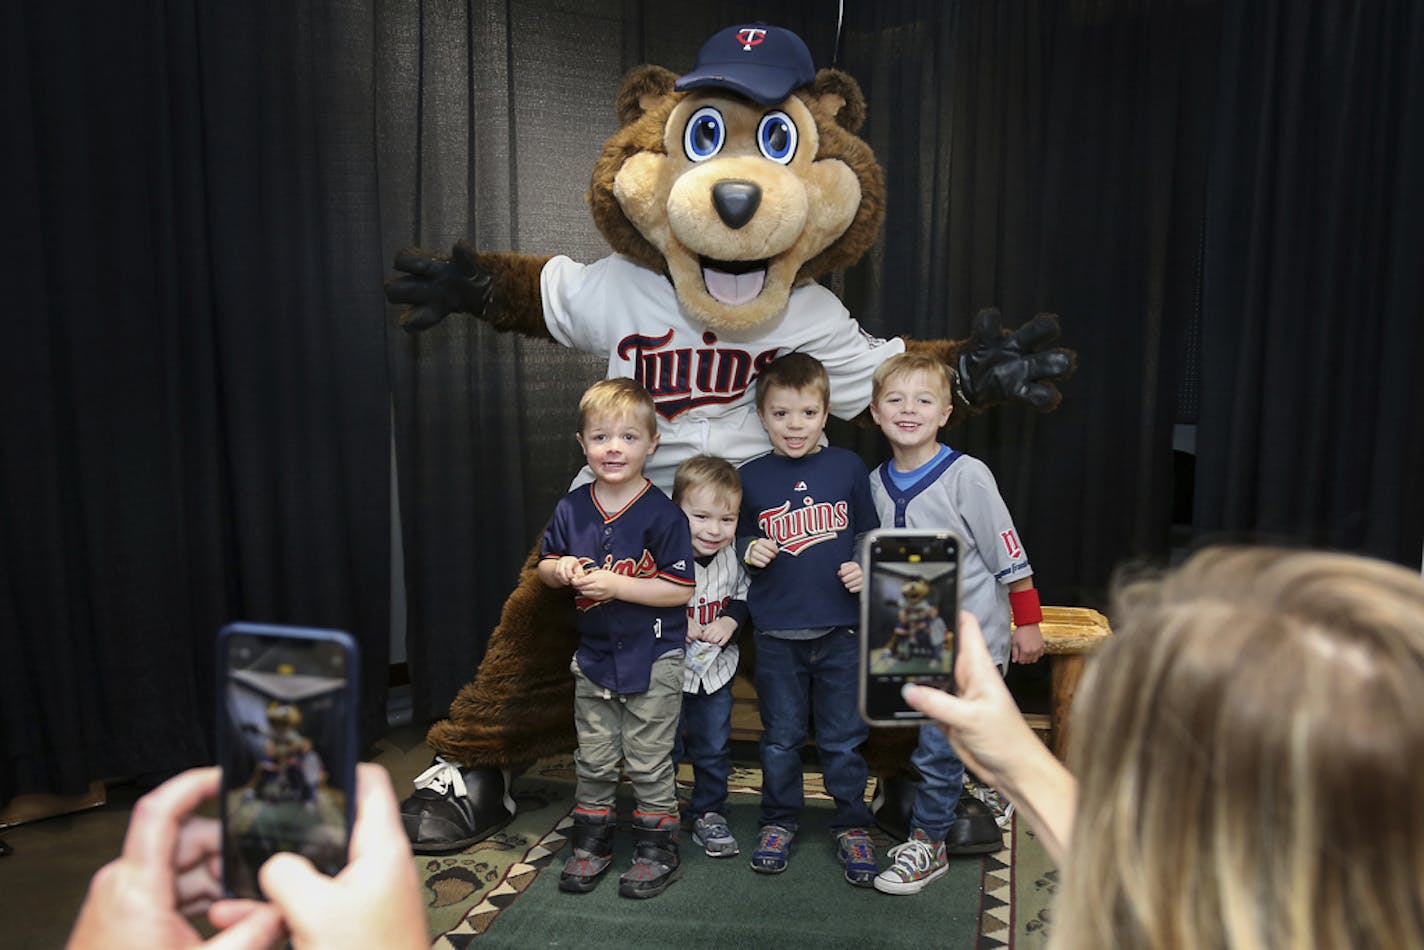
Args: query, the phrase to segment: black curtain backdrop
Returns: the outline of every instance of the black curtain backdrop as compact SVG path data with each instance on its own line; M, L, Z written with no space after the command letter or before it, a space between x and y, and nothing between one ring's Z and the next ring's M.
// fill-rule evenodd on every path
M389 642L389 393L381 277L387 255L376 227L371 94L372 29L356 30L316 5L148 3L115 4L26 3L4 17L6 223L2 253L10 304L0 369L0 802L24 792L77 792L93 778L153 776L212 760L213 637L221 624L238 619L345 628L356 636L364 653L362 734L371 740L384 725Z
M208 759L212 630L235 617L351 628L366 650L366 736L380 729L390 606L390 418L394 408L407 646L418 717L442 716L454 691L472 676L519 565L581 460L572 437L576 396L602 372L602 362L456 318L418 337L389 328L379 288L397 246L445 247L465 236L482 248L598 258L607 253L583 201L595 155L616 124L612 104L621 75L642 61L685 71L705 37L730 23L759 18L798 30L818 61L855 74L870 105L865 134L888 172L889 207L883 239L859 266L829 281L872 333L961 338L978 308L997 304L1014 325L1040 310L1057 311L1082 364L1057 414L1005 408L962 422L948 438L993 465L1050 602L1100 604L1112 567L1127 558L1165 559L1174 513L1194 488L1193 535L1325 545L1418 565L1424 545L1421 439L1421 284L1424 14L1412 0L1346 5L1320 0L1056 0L858 3L814 2L358 2L45 4L28 0L4 19L6 270L15 303L0 361L0 799L21 791L74 791L92 777L157 773ZM1191 487L1173 470L1173 424L1194 424L1199 457ZM886 453L877 433L837 424L831 435L876 462Z
M1100 605L1110 570L1125 558L1161 558L1166 551L1173 490L1171 444L1185 328L1191 319L1213 76L1216 5L1125 4L1045 2L1033 3L888 3L858 6L843 44L847 69L861 78L868 97L868 137L886 169L890 195L882 247L846 279L853 310L883 335L964 338L978 309L998 305L1010 327L1043 310L1061 314L1065 343L1080 351L1080 374L1063 386L1064 406L1050 416L1011 406L958 422L946 438L992 466L1030 555L1046 603ZM877 433L859 439L868 459L878 461L889 451Z
M1424 107L1424 6L1418 3L1308 4L1282 1L1227 5L1213 133L1203 269L1201 328L1202 391L1197 485L1198 529L1208 537L1276 541L1369 552L1417 567L1424 533L1424 389L1417 370L1424 361Z

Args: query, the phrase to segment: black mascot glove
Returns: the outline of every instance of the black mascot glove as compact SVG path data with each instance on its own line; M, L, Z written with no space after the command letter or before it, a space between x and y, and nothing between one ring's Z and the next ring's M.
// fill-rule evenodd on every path
M975 319L969 345L959 356L959 380L963 396L973 409L983 409L1009 399L1022 400L1041 412L1057 408L1062 397L1053 381L1067 378L1076 367L1076 353L1062 348L1040 349L1059 337L1058 317L1042 312L1012 333L1002 329L999 311L991 308L979 311Z
M493 276L478 264L475 249L462 239L454 247L450 258L441 257L421 249L405 249L398 252L394 262L395 269L409 276L390 278L384 287L388 302L407 305L398 318L399 325L411 332L427 329L437 324L452 312L464 312L481 318L493 297Z

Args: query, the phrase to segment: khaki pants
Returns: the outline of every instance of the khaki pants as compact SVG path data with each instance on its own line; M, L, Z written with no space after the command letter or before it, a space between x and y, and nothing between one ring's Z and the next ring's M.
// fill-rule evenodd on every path
M578 782L576 794L578 806L591 809L612 809L621 766L631 782L639 812L654 814L677 814L675 771L672 755L682 700L683 656L680 650L654 661L647 692L621 696L593 683L581 672L575 658L570 667L575 679L574 715L578 741L575 759Z

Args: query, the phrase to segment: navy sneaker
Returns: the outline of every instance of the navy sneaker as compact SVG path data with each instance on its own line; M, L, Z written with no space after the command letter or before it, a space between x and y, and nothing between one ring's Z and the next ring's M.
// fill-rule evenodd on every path
M753 870L763 873L773 874L783 872L787 866L794 832L778 825L766 825L761 827L757 845L750 862Z
M863 828L852 828L837 835L838 847L838 858L845 868L844 876L847 882L857 887L874 887L874 882L879 870L877 865L872 843L867 830Z

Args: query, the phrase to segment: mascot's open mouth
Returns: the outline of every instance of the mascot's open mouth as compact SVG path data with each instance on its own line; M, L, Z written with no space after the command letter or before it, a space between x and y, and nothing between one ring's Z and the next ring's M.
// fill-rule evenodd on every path
M701 258L701 267L705 286L709 294L720 303L731 306L744 304L756 298L764 287L769 259L750 261L729 261Z

